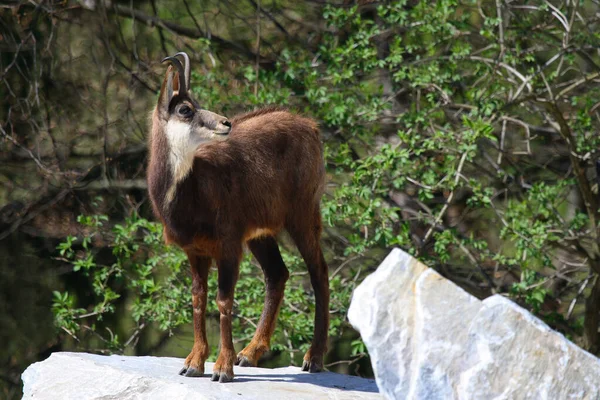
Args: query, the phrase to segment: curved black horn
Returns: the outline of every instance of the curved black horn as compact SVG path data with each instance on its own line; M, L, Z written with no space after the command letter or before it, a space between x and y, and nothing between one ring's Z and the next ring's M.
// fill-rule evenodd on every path
M180 61L175 57L167 57L162 60L162 62L170 61L172 65L174 65L178 72L179 76L179 94L183 94L182 95L187 93L187 88L184 69Z
M190 82L190 59L188 55L184 52L177 52L174 57L176 57L180 55L183 57L184 61L185 76L187 88L189 89L191 87Z

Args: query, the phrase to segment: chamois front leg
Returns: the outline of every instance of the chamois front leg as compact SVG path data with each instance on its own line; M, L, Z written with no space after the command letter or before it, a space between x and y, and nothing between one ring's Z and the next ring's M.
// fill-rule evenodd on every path
M192 279L192 297L193 311L194 333L194 344L191 352L185 360L184 367L180 370L179 374L188 377L202 376L204 373L204 363L209 354L209 350L206 333L205 320L205 316L208 290L207 283L208 275L211 263L211 259L207 257L198 257L191 251L186 251L191 265Z
M232 337L232 312L234 297L234 291L238 276L241 253L241 243L239 248L217 261L218 269L218 288L217 303L220 315L220 351L213 368L212 380L223 383L232 381L234 376L233 368L236 357Z

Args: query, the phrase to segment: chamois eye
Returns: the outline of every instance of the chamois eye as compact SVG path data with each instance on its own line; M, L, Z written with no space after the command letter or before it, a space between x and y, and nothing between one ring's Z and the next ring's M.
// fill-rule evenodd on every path
M179 108L179 113L181 116L188 117L192 116L193 112L191 108L188 106L184 105Z

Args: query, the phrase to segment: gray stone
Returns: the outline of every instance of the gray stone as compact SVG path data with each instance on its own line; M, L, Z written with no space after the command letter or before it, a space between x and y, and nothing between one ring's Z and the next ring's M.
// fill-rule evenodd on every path
M312 374L302 371L297 367L290 367L273 369L242 367L234 367L235 378L233 382L221 384L210 380L213 363L205 363L205 377L189 378L179 376L178 372L183 364L183 359L158 357L102 356L84 353L64 353L52 353L47 360L33 364L23 373L24 391L23 399L87 399L263 399L382 399L373 380L327 372Z
M481 302L401 250L394 249L374 273L366 278L355 290L348 315L351 323L360 333L369 351L380 393L391 399L600 399L600 360L579 348L524 309L498 294Z

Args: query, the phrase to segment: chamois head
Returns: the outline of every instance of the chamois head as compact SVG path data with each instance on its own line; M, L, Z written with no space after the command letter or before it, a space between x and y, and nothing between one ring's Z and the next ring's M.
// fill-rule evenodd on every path
M189 58L186 53L180 52L174 56L166 58L162 61L170 63L163 82L154 116L152 133L154 143L166 143L169 148L169 160L173 176L176 182L184 178L191 170L195 151L202 144L210 141L225 140L231 129L231 124L227 118L201 108L189 93L190 81L190 65ZM180 61L176 56L182 56L185 66Z
M203 141L225 137L231 129L231 123L224 117L209 111L201 109L199 105L191 96L189 92L190 84L190 65L189 58L186 53L181 52L172 57L167 57L162 61L173 64L168 69L163 82L157 106L159 117L178 132L186 131L192 139ZM176 56L183 56L185 65L184 67Z

